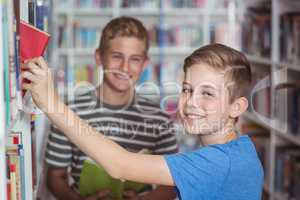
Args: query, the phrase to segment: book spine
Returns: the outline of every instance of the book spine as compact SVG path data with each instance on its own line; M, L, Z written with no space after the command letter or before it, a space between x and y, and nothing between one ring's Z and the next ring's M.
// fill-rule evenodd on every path
M2 18L3 30L3 59L4 71L5 89L5 93L6 115L5 113L6 125L8 127L10 127L11 118L10 105L11 100L10 97L11 96L10 91L11 91L10 86L10 82L9 63L9 58L8 60L9 54L9 47L7 38L9 38L9 33L8 28L9 30L8 21L8 8L9 4L7 4L7 1L4 1L3 4L2 10L1 10L3 14Z
M36 20L35 14L36 16L36 5L35 0L29 0L28 3L28 7L29 19L29 23L34 26L36 23L35 18Z
M11 196L11 200L17 200L17 190L16 175L16 166L14 164L10 164L10 188Z

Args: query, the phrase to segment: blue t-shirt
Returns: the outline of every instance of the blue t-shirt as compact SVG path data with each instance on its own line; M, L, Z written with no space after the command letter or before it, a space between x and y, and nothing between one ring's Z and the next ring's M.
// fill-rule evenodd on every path
M193 152L173 154L165 156L166 161L176 186L180 200L260 200L261 198L264 178L262 166L258 157L254 146L250 138L244 135L235 140L225 144L210 145Z

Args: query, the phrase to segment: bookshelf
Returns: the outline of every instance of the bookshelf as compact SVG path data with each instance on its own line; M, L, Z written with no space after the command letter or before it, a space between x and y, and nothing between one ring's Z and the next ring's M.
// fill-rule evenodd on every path
M297 22L297 17L299 16L300 2L275 0L269 1L258 0L256 1L246 1L245 7L250 9L250 19L252 16L253 21L245 20L245 26L251 27L248 31L254 26L259 27L265 33L264 37L260 37L258 47L255 33L244 35L243 48L254 69L259 73L265 73L265 75L258 79L255 85L261 84L265 80L265 84L256 95L262 97L259 105L254 106L255 112L251 110L244 115L244 120L255 124L266 130L264 134L267 139L268 144L261 153L266 154L266 159L262 158L265 162L266 182L264 189L269 199L273 200L278 199L286 200L300 198L297 188L300 182L299 175L296 173L299 168L299 163L296 159L300 153L300 144L299 115L300 111L297 105L300 105L300 100L296 101L297 90L294 88L280 88L280 86L286 83L296 83L300 74L299 54L298 53L299 44L296 38L299 37ZM249 46L247 39L251 41ZM289 150L282 150L285 148Z
M20 66L20 53L19 49L20 43L20 38L19 23L20 19L38 26L44 25L41 21L45 22L46 16L46 9L45 4L46 0L39 0L35 1L29 0L16 0L12 1L8 0L4 0L0 2L0 50L0 68L2 76L0 83L0 94L1 98L0 103L0 124L1 128L0 133L0 168L2 175L0 178L0 199L16 199L14 200L36 199L37 195L37 187L39 180L37 165L36 160L38 153L35 151L37 139L35 130L39 128L35 119L38 119L36 113L32 108L32 102L27 95L23 96L21 91Z
M6 132L6 128L4 123L0 123L0 168L3 173L4 171L5 176L1 176L4 178L0 178L0 198L2 199L6 199L6 163L5 148L6 138L5 140ZM3 57L3 31L3 27L2 20L0 20L0 68L1 73L5 72L4 71L3 62L4 64ZM1 98L0 101L0 121L3 122L5 121L5 103L3 98ZM4 80L0 78L0 94L4 94ZM3 6L4 5L0 4L0 8L2 12ZM2 14L4 13L0 12L0 19L2 19Z

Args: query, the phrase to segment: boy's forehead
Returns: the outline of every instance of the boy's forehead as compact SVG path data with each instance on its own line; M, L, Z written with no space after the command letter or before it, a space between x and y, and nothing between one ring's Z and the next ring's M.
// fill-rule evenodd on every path
M139 54L144 55L146 50L146 47L143 41L135 37L120 36L112 39L109 41L108 42L109 46L108 47L109 52L123 52L135 54Z
M185 73L184 79L186 83L188 83L192 85L212 86L217 87L224 85L226 83L225 74L223 70L218 70L206 64L195 64L188 67Z

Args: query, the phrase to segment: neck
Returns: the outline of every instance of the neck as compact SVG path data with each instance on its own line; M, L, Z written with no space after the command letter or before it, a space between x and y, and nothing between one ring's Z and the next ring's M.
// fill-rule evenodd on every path
M236 139L238 138L237 134L232 127L228 129L228 128L217 132L206 135L200 135L200 138L202 145L206 146L214 144L224 144Z
M116 106L121 105L125 105L131 102L132 98L134 94L134 91L130 90L126 91L117 91L112 88L107 84L106 84L104 80L103 83L97 89L97 97L101 99L101 101L107 104Z

